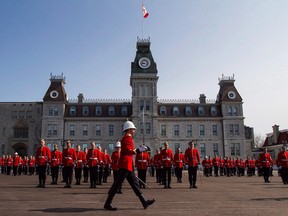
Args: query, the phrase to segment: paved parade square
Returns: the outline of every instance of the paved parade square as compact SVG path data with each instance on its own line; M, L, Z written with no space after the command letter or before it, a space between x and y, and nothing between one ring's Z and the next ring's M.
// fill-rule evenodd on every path
M145 210L127 182L123 186L123 194L116 194L113 204L119 209L115 212L104 210L103 207L112 180L111 175L108 179L108 183L98 184L96 189L89 189L89 183L81 183L81 186L72 184L72 188L63 188L64 183L58 183L58 185L50 185L51 177L47 175L47 183L46 188L38 188L34 187L38 184L38 175L28 176L23 175L19 176L12 176L0 175L0 212L1 216L51 215L146 215L193 215L197 216L202 215L253 215L270 216L275 215L279 216L288 214L288 185L283 184L280 177L274 171L274 175L271 179L271 183L264 183L262 177L255 176L249 177L245 176L241 177L234 176L230 177L210 177L198 176L197 189L189 189L187 177L187 173L184 173L183 179L183 183L176 183L175 177L172 177L171 189L163 189L163 186L155 182L155 178L148 177L148 184L151 189L143 189L144 197L157 199L154 204Z

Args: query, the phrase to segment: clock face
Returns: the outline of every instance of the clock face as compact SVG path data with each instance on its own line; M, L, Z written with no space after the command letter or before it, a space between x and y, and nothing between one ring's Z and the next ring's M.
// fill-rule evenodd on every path
M138 63L141 68L144 69L150 68L149 67L151 63L149 59L145 57L142 57L139 61Z
M50 92L50 97L53 98L57 98L59 94L56 90L54 90Z
M234 91L229 91L228 93L228 97L231 99L235 99L236 95Z

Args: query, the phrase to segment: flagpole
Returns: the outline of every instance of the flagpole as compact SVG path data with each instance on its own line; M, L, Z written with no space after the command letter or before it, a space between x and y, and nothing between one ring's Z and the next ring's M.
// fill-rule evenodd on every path
M143 0L142 1L141 10L141 14L142 20L141 18L142 22L142 38L143 40L143 35L144 29L143 31L144 27L144 18L142 14L143 12L143 7L144 3L143 5Z

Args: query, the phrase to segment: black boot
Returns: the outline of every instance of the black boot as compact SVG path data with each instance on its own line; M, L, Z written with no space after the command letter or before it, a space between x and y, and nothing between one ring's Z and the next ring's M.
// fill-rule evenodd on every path
M109 195L104 205L104 209L112 211L116 211L118 209L112 204L113 196Z
M143 195L142 193L139 197L140 200L144 208L145 209L154 203L156 201L154 199L150 200L146 200L144 196Z

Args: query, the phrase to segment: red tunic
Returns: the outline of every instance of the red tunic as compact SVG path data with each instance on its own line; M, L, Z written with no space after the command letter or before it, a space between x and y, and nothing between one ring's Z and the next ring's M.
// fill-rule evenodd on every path
M134 151L135 147L134 146L134 142L131 135L127 133L123 136L123 137L121 141L121 152L120 157L118 163L118 167L124 169L126 169L132 172L133 170L133 157L135 153Z
M77 151L76 154L76 168L82 168L85 162L85 155L83 151Z
M278 153L277 160L277 165L280 166L284 167L288 167L288 152L286 151L282 151Z
M51 158L51 154L50 149L46 146L42 147L39 147L36 152L36 158L35 156L36 162L36 164L39 165L47 165L47 162L50 162Z
M172 161L174 160L172 150L170 149L164 149L162 150L161 151L162 163L163 167L168 167L168 168L172 167Z
M114 151L111 156L112 170L118 170L118 161L120 157L120 152L116 151Z
M216 157L214 157L213 160L213 166L218 167L219 167L220 163L220 158Z
M20 161L20 157L19 156L15 156L13 159L13 166L19 166Z
M70 167L74 165L74 161L76 160L76 150L73 148L67 148L63 150L62 158L62 162L63 166L67 166L67 167L71 166Z
M174 163L176 168L183 168L183 164L184 164L186 163L184 155L181 153L176 153L174 156Z
M103 163L104 161L104 166L109 167L111 163L111 159L109 154L105 153L104 152Z
M259 162L260 162L262 167L269 167L273 165L273 161L269 153L261 153L259 156Z
M137 169L145 169L143 170L147 169L150 159L150 157L148 153L149 152L142 152L136 155L136 163Z
M96 148L94 149L89 149L87 154L86 159L88 163L89 167L93 167L98 165L99 155L100 152L98 148L97 150Z
M53 150L51 153L51 161L50 166L53 167L59 166L62 162L62 153L58 150Z
M188 166L190 166L194 167L198 165L199 162L200 164L200 156L198 150L195 148L193 148L193 151L191 148L187 148L185 152L185 158L188 164Z

